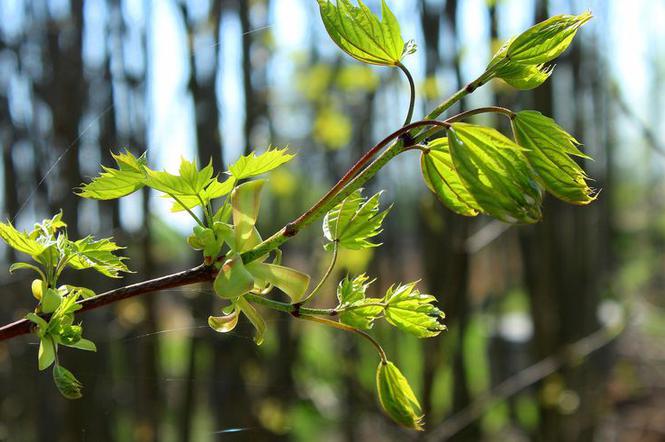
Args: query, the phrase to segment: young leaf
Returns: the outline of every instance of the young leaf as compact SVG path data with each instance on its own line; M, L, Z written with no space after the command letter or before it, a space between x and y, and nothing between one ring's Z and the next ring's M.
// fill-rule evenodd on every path
M447 138L438 138L429 143L430 152L424 152L421 156L421 168L426 185L438 198L443 204L456 213L466 216L476 216L481 210L478 204L463 183L454 167L449 148Z
M175 194L178 200L173 202L171 209L172 212L179 212L194 208L201 205L201 200L204 204L208 204L211 200L219 198L228 194L233 188L236 182L235 177L229 177L221 183L216 177L207 186L204 190L195 195ZM164 198L173 198L169 195L164 195Z
M60 293L56 290L52 288L47 288L44 292L43 290L42 298L40 302L41 308L43 313L51 313L57 310L61 303L63 298Z
M112 155L119 169L102 166L104 172L87 184L83 184L77 191L77 194L82 197L103 200L116 199L130 194L142 188L145 184L147 161L145 153L137 158L127 150L123 153L113 154Z
M587 177L584 171L571 157L572 156L590 159L578 149L579 142L549 118L536 111L520 111L512 121L514 135L519 144L528 149L525 154L545 188L556 197L569 203L582 205L587 204L595 199L594 192L587 184Z
M55 352L54 347L55 345L52 338L49 336L45 336L40 339L40 343L38 353L38 365L40 372L51 366L55 360Z
M570 44L579 28L593 17L589 11L579 15L557 15L535 25L516 37L507 48L505 55L506 59L517 63L537 65L550 61L559 56Z
M371 11L362 1L358 0L358 6L354 6L349 0L337 0L335 5L331 0L318 0L322 19L325 27L332 40L346 53L359 61L371 64L387 66L395 66L399 64L403 56L414 51L413 45L405 46L397 20L384 1L382 0L382 21L375 15Z
M16 271L17 270L30 270L34 271L40 275L41 277L45 279L45 276L43 272L36 266L28 263L22 262L16 262L18 263L13 263L9 268L9 272L12 273Z
M376 380L379 400L383 409L390 418L401 426L419 431L423 431L423 417L421 407L416 397L407 380L395 365L389 361L385 362L381 361L377 369Z
M226 333L233 330L236 326L238 322L239 315L240 309L234 305L231 313L221 316L209 316L208 321L208 325L214 330L221 333Z
M495 76L503 80L511 86L517 89L524 90L529 90L537 87L544 83L550 76L553 70L551 66L547 67L543 64L537 65L532 65L522 64L515 62L510 62L497 69Z
M9 246L18 251L28 255L35 256L40 254L45 250L45 245L40 243L37 239L26 233L18 231L10 222L4 223L0 223L0 236Z
M25 318L38 326L39 335L40 337L44 335L48 328L48 323L42 318L38 315L32 312L27 314Z
M373 281L368 281L369 278L364 274L351 279L347 275L339 284L337 288L337 296L339 303L336 309L339 313L339 320L343 323L359 329L368 330L372 328L374 320L378 318L383 311L383 306L380 305L381 300L373 298L366 298L366 290Z
M229 171L237 181L239 180L266 173L274 169L291 160L295 155L287 153L287 148L281 149L269 149L261 154L257 155L253 152L246 156L241 156L234 164L229 167Z
M373 243L369 240L382 232L381 225L390 208L379 213L379 199L382 191L367 199L362 196L362 188L355 191L326 214L323 221L324 236L331 242L325 245L327 251L332 247L332 243L336 242L342 247L349 249L360 249L372 247L376 247L381 244Z
M215 279L213 286L216 294L221 297L227 299L235 299L249 292L254 286L254 278L245 267L239 255L234 255L225 261L218 273Z
M542 195L540 189L531 176L530 166L524 156L522 148L494 129L463 123L454 123L448 131L448 140L455 169L464 184L483 211L505 222L533 223L540 220Z
M255 279L256 286L257 280L271 284L277 287L289 296L294 303L300 301L307 291L310 280L310 276L291 268L279 265L259 262L254 261L246 266L247 270L252 274ZM258 284L260 287L266 284Z
M236 302L241 311L243 312L254 326L256 330L256 334L254 338L256 345L260 345L263 343L263 339L266 327L265 321L263 318L256 310L244 297L240 297Z
M96 241L91 235L71 243L71 258L68 265L76 269L84 269L91 268L108 277L116 278L120 278L120 272L129 272L129 270L123 261L127 258L116 256L114 252L123 249L111 240L111 238L104 238Z
M58 389L63 396L68 399L77 399L82 397L81 390L83 386L74 376L71 372L60 365L56 364L53 369L53 376L55 384Z
M395 289L392 285L388 290L384 300L385 306L385 317L388 322L393 325L404 331L414 335L419 338L423 338L436 336L447 327L440 322L445 318L444 313L432 304L437 300L433 296L420 293L415 287L415 282L407 284L399 285Z
M87 339L82 338L77 341L73 343L69 344L63 343L63 345L65 345L69 347L78 349L86 351L96 352L97 350L96 345L91 341Z
M264 180L257 180L244 183L236 187L231 194L231 204L233 211L233 222L235 229L235 245L234 250L238 252L244 251L249 247L248 242L250 242L254 234L255 226L260 207L260 194L264 184Z
M203 192L206 187L213 181L213 170L211 162L199 171L195 163L182 158L179 170L179 175L175 175L165 171L155 171L147 169L147 176L145 182L149 187L164 193L173 195L177 197L186 196L196 196Z

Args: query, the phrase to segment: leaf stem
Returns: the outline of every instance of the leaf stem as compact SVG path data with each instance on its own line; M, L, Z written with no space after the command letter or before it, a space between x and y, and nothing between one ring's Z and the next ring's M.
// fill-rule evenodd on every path
M361 336L369 341L376 349L381 359L382 363L386 364L388 360L386 354L379 342L366 332L339 322L317 316L301 315L300 314L299 318L315 322L318 322L329 326L335 328L346 331L355 333Z
M410 98L408 111L403 126L405 126L411 122L413 115L415 104L415 84L412 76L409 70L399 61L396 65L405 75L408 81L410 90Z
M198 216L179 199L173 194L169 193L166 194L173 199L184 209L185 209L200 226L205 228L206 226L205 225Z
M298 302L296 303L300 306L303 306L308 302L318 293L325 283L331 274L333 270L337 260L338 252L338 241L333 241L333 252L332 256L331 261L326 271L318 283L307 296Z

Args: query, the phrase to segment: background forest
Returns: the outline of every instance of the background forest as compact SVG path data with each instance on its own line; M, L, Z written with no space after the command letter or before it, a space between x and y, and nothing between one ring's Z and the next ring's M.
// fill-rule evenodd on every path
M227 336L210 331L206 321L216 303L210 286L176 289L135 298L84 314L87 337L97 342L97 354L72 351L62 355L86 387L82 400L66 401L57 392L48 373L38 373L35 335L0 342L0 440L174 440L229 440L360 441L421 440L656 441L665 435L665 261L664 122L665 1L485 0L396 0L389 2L402 25L403 35L418 42L418 52L406 61L418 82L417 117L480 73L502 41L550 15L591 10L595 16L557 63L553 77L535 91L518 92L495 80L461 103L462 108L490 104L535 109L552 116L585 144L585 151L596 159L584 165L602 191L596 203L580 208L547 198L541 224L514 227L484 217L466 219L447 211L423 185L415 158L395 161L369 185L397 203L385 223L381 249L340 253L340 264L319 302L334 298L334 283L348 272L376 274L375 290L382 294L392 281L421 279L420 288L438 298L450 329L437 338L421 341L381 324L374 331L411 381L427 416L427 432L417 434L398 428L381 413L374 396L375 351L356 337L268 312L270 330L262 347L253 345L251 325L244 323ZM170 214L168 204L145 189L122 201L100 202L76 198L71 190L111 163L111 152L126 147L136 154L146 151L153 168L176 168L181 154L223 168L245 152L286 145L299 154L295 161L271 175L261 231L273 232L309 207L369 146L400 125L408 105L408 86L396 70L366 67L341 53L327 37L314 0L1 0L0 5L0 123L2 216L23 229L63 208L71 237L113 235L126 249L132 273L123 282L103 280L89 272L80 283L99 291L194 266L200 258L184 244L192 226L186 215ZM327 265L319 223L286 245L288 265L318 276ZM28 275L0 271L1 324L20 318L33 306ZM0 250L4 270L17 256L4 245ZM505 122L485 116L477 120L498 127Z

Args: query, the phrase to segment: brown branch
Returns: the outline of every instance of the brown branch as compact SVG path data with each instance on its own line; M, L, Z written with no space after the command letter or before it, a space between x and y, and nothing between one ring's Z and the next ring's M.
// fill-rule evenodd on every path
M122 287L102 293L93 297L82 300L78 302L82 307L79 312L90 310L115 302L132 297L152 292L191 284L199 282L204 282L213 280L217 271L213 266L200 265L194 268L142 282ZM22 319L0 327L0 341L6 340L21 335L31 333L34 324L26 319ZM48 321L50 315L42 315L43 318Z

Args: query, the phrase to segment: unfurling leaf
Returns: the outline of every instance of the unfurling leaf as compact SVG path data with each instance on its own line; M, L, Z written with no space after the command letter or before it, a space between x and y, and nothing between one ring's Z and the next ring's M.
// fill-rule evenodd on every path
M83 184L78 190L78 195L82 197L103 200L116 199L130 194L144 187L145 183L147 162L145 153L137 158L128 151L126 152L112 155L119 168L117 169L102 166L104 172L87 184Z
M587 184L587 176L581 167L573 160L572 156L590 159L578 149L579 142L564 130L552 119L544 116L536 111L522 111L517 113L512 123L515 137L518 143L528 150L525 153L542 184L548 191L558 198L569 203L586 205L595 199L594 192Z
M242 259L238 254L230 257L224 262L215 279L213 286L216 294L221 297L227 299L235 299L249 292L254 286L254 278L248 271L243 263Z
M440 138L432 141L428 146L431 149L421 155L421 168L426 185L438 198L443 204L456 213L466 216L476 216L481 210L476 201L466 188L454 167L449 148L447 138Z
M544 83L550 77L554 67L542 65L530 65L520 64L516 63L508 63L498 68L495 75L516 89L525 90L533 89Z
M239 180L259 175L266 173L274 169L291 160L296 155L289 154L286 148L281 149L269 149L261 154L257 155L253 152L246 156L241 156L234 164L229 167L229 171L237 181Z
M381 21L361 0L357 0L358 6L354 6L349 0L337 0L335 5L331 0L318 0L322 19L326 29L332 40L345 52L352 57L362 62L378 65L395 66L399 64L402 57L415 51L415 45L405 45L397 20L384 1L382 1L382 17Z
M50 336L46 336L41 338L38 352L38 366L40 371L44 370L53 364L55 360L55 344L53 340Z
M385 317L388 322L393 325L404 331L414 335L419 338L424 338L436 336L447 327L441 323L445 317L444 313L432 304L437 301L433 296L420 293L415 287L415 282L397 286L397 288L390 287L383 301L386 304L385 309Z
M260 195L264 184L264 180L255 180L241 184L234 189L231 195L231 203L233 212L233 223L235 231L235 243L234 250L240 253L252 247L253 243L252 239L255 235L255 226L260 207Z
M389 361L385 362L381 361L377 369L376 380L378 397L382 407L388 416L394 421L400 425L407 428L422 431L423 429L423 417L421 407L416 397L407 380L395 365Z
M383 313L383 307L380 299L372 298L366 298L366 290L372 282L364 273L354 278L350 279L347 275L339 284L337 288L337 296L339 303L336 309L339 313L339 320L343 323L359 329L368 330L372 328L374 321Z
M208 321L209 326L214 330L221 333L226 333L233 330L236 326L238 322L239 314L240 310L237 306L233 305L230 313L222 316L209 316Z
M271 284L278 288L288 295L294 303L300 301L307 291L310 281L310 277L306 274L291 268L275 264L256 262L252 262L245 266L254 278L256 284L261 290L266 284Z
M326 245L326 250L332 248L333 243L337 242L341 247L349 249L360 249L379 246L381 244L373 243L369 240L382 232L381 225L390 208L379 213L379 198L382 192L378 193L367 199L362 196L362 188L355 191L326 214L323 221L324 236L331 242Z
M506 222L534 223L540 220L542 195L540 188L531 176L530 167L521 147L494 129L485 127L462 123L453 123L448 132L448 140L455 169L467 189L484 212Z
M42 253L46 247L35 238L33 238L30 234L19 231L9 222L5 223L0 223L0 236L9 246L18 251L31 256L36 256Z
M557 15L535 25L516 37L507 48L505 56L508 60L524 64L536 65L548 62L559 56L569 46L580 27L592 18L590 11L579 15Z
M58 389L63 396L68 399L77 399L82 397L81 390L83 386L75 377L71 372L60 365L56 364L53 369L53 376L55 384Z
M71 258L68 265L75 269L84 269L91 268L108 277L119 278L121 272L129 272L129 270L123 261L127 258L117 256L113 253L124 248L114 243L111 238L104 238L96 241L91 235L74 242L70 242L71 246L70 248Z

